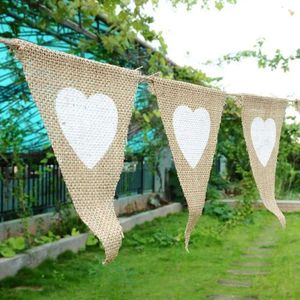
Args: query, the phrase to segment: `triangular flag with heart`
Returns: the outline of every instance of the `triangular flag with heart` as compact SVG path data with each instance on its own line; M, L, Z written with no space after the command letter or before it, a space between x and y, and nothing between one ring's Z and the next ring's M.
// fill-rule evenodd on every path
M243 130L249 155L252 171L262 200L267 209L273 213L279 220L283 227L285 224L285 218L278 206L275 199L275 175L280 136L282 126L285 114L285 110L287 105L287 101L280 99L248 95L242 95L242 118Z
M133 99L140 76L139 72L134 71L77 57L69 54L54 51L20 40L15 39L11 40L4 40L11 48L22 63L25 75L34 99L38 107L42 117L75 208L81 218L101 241L104 247L106 256L105 262L109 262L115 258L120 247L123 235L122 230L114 210L113 202L116 188L123 166L124 156L124 149L133 103Z
M191 233L202 211L205 201L206 191L212 165L222 113L226 95L219 90L206 88L201 86L182 82L152 77L153 81L153 89L157 99L164 127L166 132L178 175L189 209L189 218L185 233L186 250L187 249Z

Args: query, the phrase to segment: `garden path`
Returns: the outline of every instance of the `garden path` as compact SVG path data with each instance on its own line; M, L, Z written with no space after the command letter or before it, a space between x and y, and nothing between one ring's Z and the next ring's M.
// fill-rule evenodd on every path
M207 298L209 299L222 300L260 300L259 295L240 296L239 293L241 289L248 289L252 287L252 283L253 277L260 276L265 276L269 274L268 269L269 265L267 261L270 256L272 255L272 251L276 243L277 238L275 234L275 229L276 225L275 221L261 233L256 241L254 241L254 246L248 249L241 257L240 261L234 262L233 261L232 268L227 271L227 276L223 278L218 281L218 285L234 288L232 290L236 291L236 295L229 295L221 294L209 295Z

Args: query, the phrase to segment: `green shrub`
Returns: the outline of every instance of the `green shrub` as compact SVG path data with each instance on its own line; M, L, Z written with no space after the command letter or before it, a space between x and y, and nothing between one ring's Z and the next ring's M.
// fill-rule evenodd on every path
M127 246L131 246L137 249L137 250L141 250L146 246L153 246L161 248L174 246L183 241L184 239L183 233L179 233L176 235L159 230L158 230L146 236L142 235L138 234L140 233L129 234L124 241L123 244Z
M64 236L67 235L74 235L75 233L74 229L75 229L79 232L87 232L88 228L74 211L73 207L67 206L69 207L62 208L58 213L58 218L57 222L56 222L50 226L50 230L56 235Z
M47 235L42 235L38 237L34 238L34 245L41 245L55 241L60 239L62 237L58 235L55 235L52 231L48 231Z
M25 237L11 237L0 244L0 255L3 257L12 257L16 255L19 252L25 249L26 247Z
M234 210L226 203L214 200L213 202L212 200L206 202L204 208L204 214L217 217L221 220L223 221L227 221L231 219L232 218L234 214Z
M88 246L95 246L99 244L99 241L95 235L91 234L89 234L87 239L86 244Z

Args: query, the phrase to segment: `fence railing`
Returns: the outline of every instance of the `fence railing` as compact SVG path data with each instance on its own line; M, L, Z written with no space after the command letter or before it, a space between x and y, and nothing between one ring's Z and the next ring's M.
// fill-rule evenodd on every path
M25 202L26 210L32 214L37 214L47 212L59 207L70 200L65 183L60 170L56 162L36 165L26 164L24 170L22 178L17 178L16 173L17 173L16 166L10 166L0 165L0 222L13 219L18 218L23 214L22 211ZM115 198L118 198L135 194L142 194L148 191L153 191L155 177L143 159L136 162L125 162L125 167L122 173L116 189ZM22 196L23 201L19 201ZM20 189L22 193L20 196Z

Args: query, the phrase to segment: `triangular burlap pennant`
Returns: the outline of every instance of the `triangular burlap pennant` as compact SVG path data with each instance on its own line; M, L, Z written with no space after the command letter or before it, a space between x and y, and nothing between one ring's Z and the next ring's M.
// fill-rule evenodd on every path
M132 110L134 93L140 76L138 72L72 56L64 53L57 52L20 40L9 40L8 43L22 63L25 75L34 99L37 104L46 127L54 150L76 210L81 218L102 242L105 250L106 258L105 262L109 262L115 258L120 247L123 235L122 230L114 210L113 201L116 187L123 165L125 143Z
M282 126L285 114L285 110L287 105L287 101L278 99L248 95L244 95L242 98L242 122L244 134L249 155L252 171L262 200L267 209L273 213L279 220L283 227L285 224L285 218L278 206L275 199L275 175L280 136Z
M152 77L153 81L154 93L156 94L164 127L166 131L180 182L189 207L189 218L185 233L185 244L187 249L191 233L202 211L205 201L206 191L212 165L217 139L225 98L225 94L218 90L206 88L201 86L182 82Z

